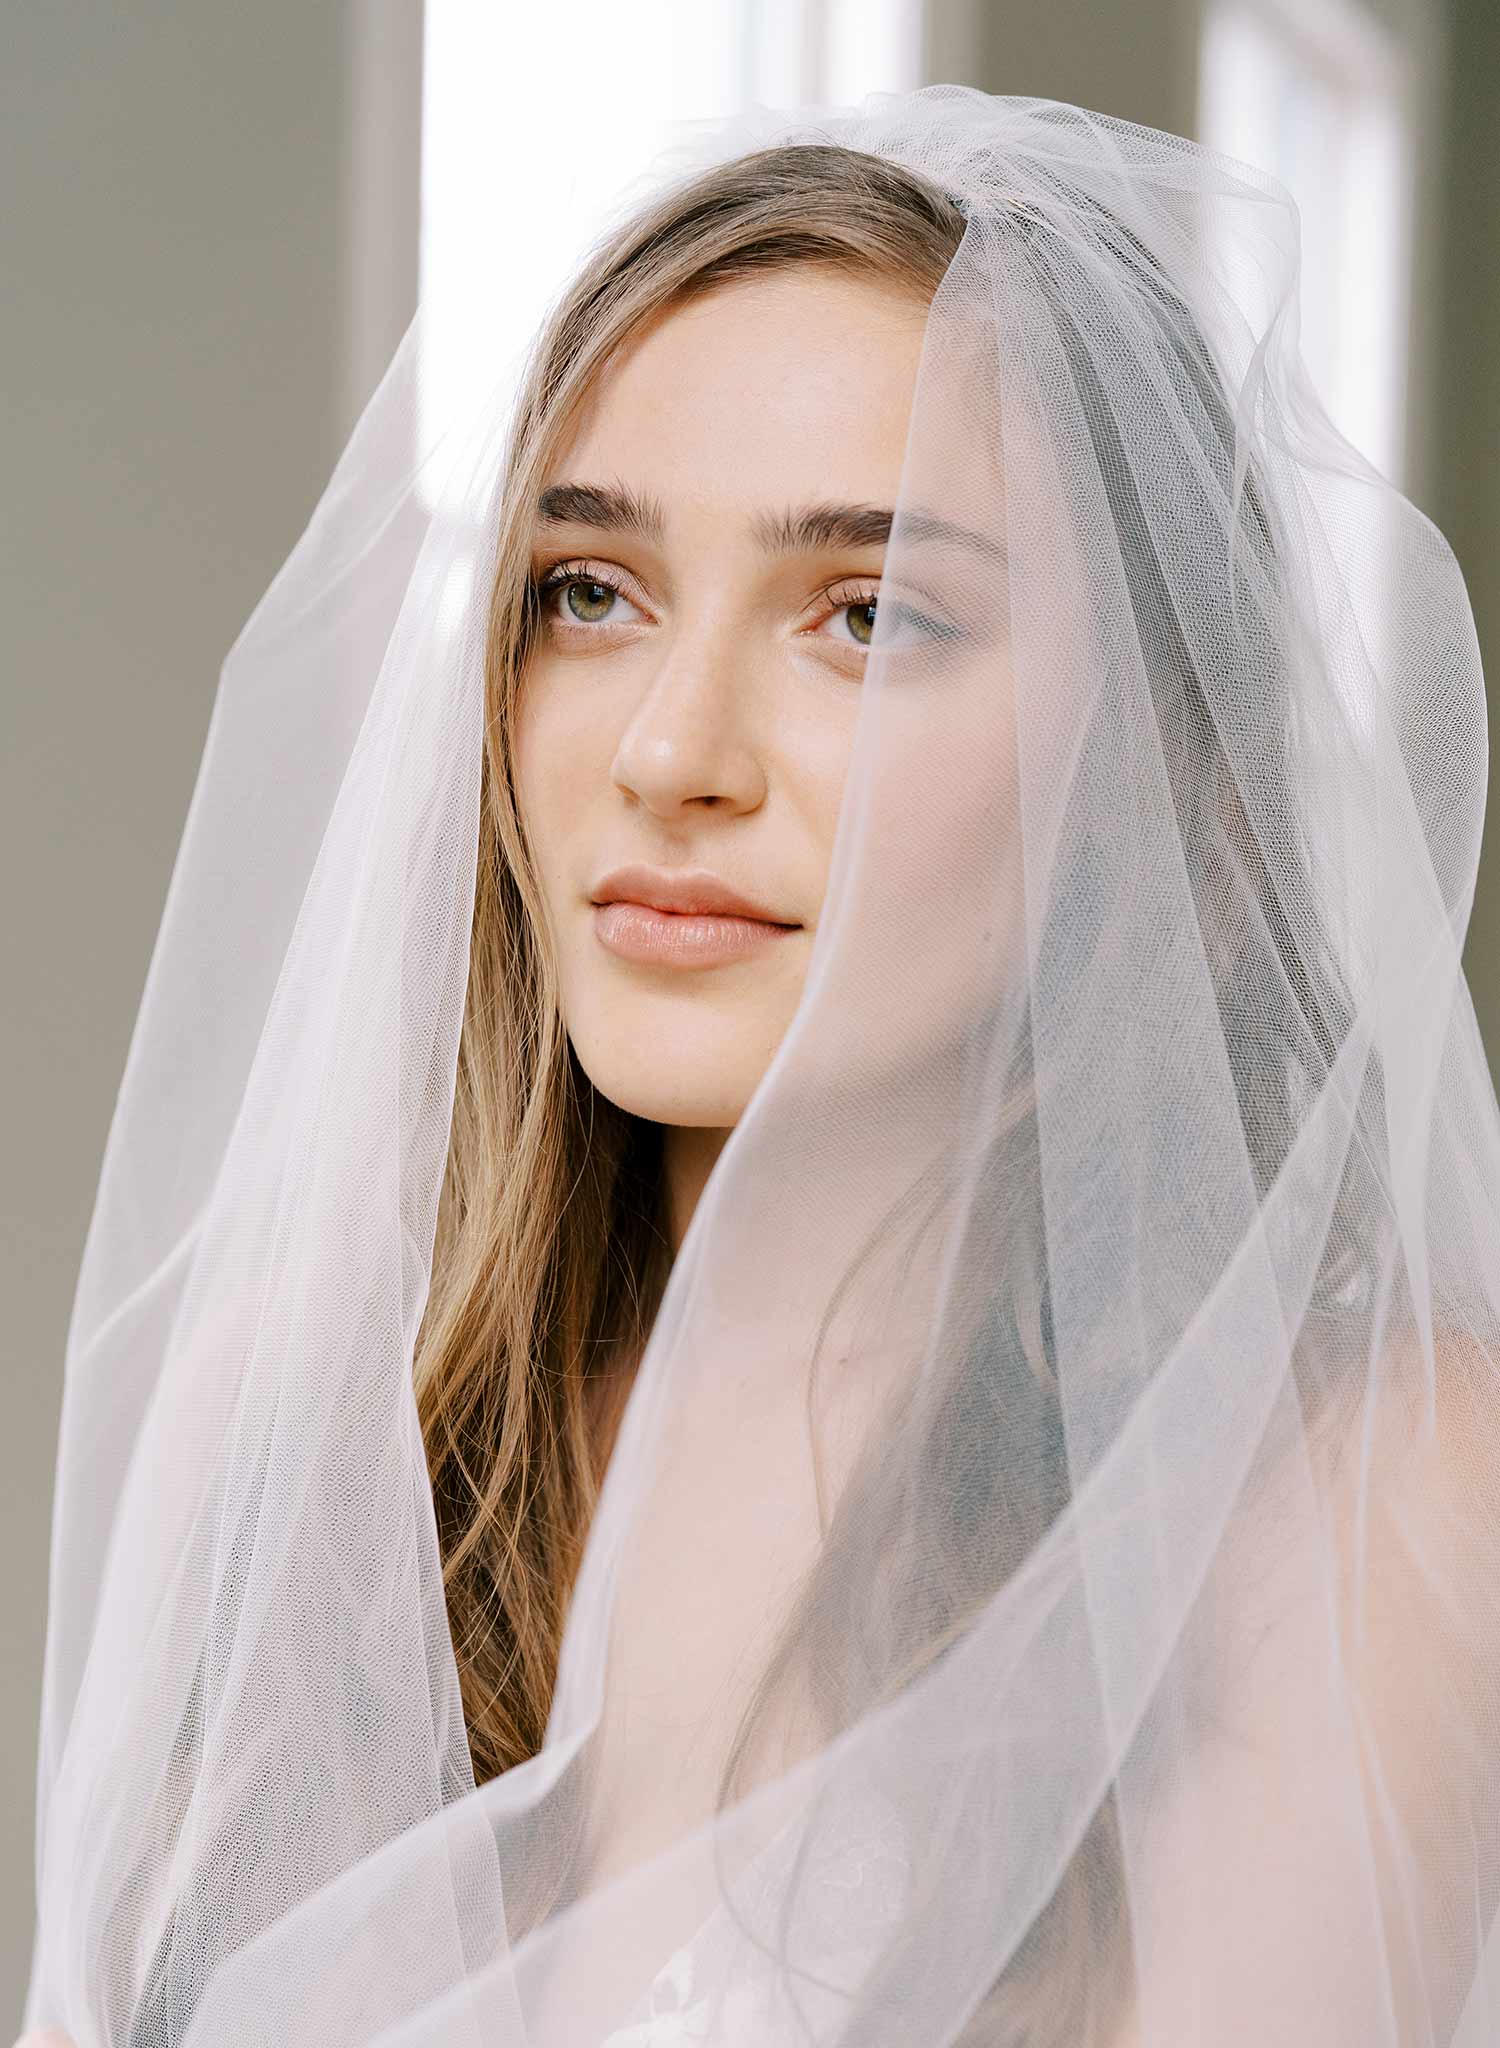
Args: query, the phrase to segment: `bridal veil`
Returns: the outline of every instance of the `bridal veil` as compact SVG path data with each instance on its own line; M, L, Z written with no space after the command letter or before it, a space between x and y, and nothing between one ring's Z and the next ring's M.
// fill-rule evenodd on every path
M1486 706L1469 600L1445 540L1333 427L1299 360L1297 213L1273 180L1185 140L1055 103L948 86L683 128L539 319L537 348L482 393L422 402L420 312L359 423L308 526L227 656L109 1137L67 1342L39 1764L38 1926L26 2020L102 2048L592 2048L686 2042L892 2048L1489 2048L1500 2039L1500 1118L1461 964L1486 792ZM464 1033L497 1028L466 1009L498 670L522 615L509 568L543 364L586 344L590 280L641 255L737 159L781 150L850 151L925 183L954 224L952 257L931 302L822 916L797 1013L714 1167L663 1287L571 1585L545 1737L505 1769L475 1770L444 1575L443 1505L415 1385L446 1232L464 1227L449 1164ZM723 1683L702 1681L700 1645L729 1632L737 1651ZM504 266L509 194L496 196L483 263Z

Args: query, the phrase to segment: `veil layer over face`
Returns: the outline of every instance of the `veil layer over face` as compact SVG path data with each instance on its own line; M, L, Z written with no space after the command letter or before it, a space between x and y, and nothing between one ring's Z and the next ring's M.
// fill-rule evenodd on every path
M1500 2039L1500 1389L1500 1119L1460 962L1484 811L1487 724L1464 583L1440 534L1331 427L1297 356L1297 215L1271 180L1186 141L1054 103L946 87L693 128L653 171L663 187L773 143L840 144L920 173L962 209L963 238L931 306L826 894L799 1008L698 1201L650 1331L573 1589L546 1741L532 1758L475 1785L414 1384L464 1022L486 712L487 607L517 383L442 421L417 405L419 314L297 545L228 656L120 1094L68 1336L39 1773L38 1930L26 2021L67 2027L81 2048L637 2048L670 2042L1103 2048L1479 2048Z

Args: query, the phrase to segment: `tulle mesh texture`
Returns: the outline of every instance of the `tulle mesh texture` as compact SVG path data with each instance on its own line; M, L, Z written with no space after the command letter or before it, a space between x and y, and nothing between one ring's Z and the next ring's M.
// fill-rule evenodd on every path
M1479 2048L1500 2036L1493 1932L1500 1842L1500 1435L1495 1416L1500 1120L1461 966L1487 777L1484 695L1468 597L1443 537L1332 428L1296 353L1298 221L1272 180L1183 140L1054 103L946 87L687 129L631 197L772 141L833 141L919 169L961 203L966 233L932 305L826 897L800 1007L694 1211L641 1363L574 1594L545 1748L475 1787L413 1390L467 984L484 720L485 608L515 384L445 421L418 409L419 313L290 557L228 655L119 1097L68 1335L39 1769L38 1932L27 2015L93 2048L576 2048L666 2043L1097 2044L1097 2048ZM717 1766L761 1678L789 1703L727 1802ZM909 634L883 599L918 587L955 632Z

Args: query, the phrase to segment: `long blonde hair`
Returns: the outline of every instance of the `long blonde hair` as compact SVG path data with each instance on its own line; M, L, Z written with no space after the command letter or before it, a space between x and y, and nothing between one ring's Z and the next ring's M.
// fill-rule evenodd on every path
M535 1752L543 1738L567 1604L602 1475L590 1416L604 1365L643 1343L671 1266L662 1205L660 1131L601 1096L573 1056L511 776L510 721L535 622L528 572L535 501L552 460L615 352L654 318L719 284L805 262L902 283L929 300L961 239L964 217L937 189L884 160L830 146L769 149L723 165L646 209L596 251L540 332L520 395L503 489L487 650L488 707L470 967L452 1130L434 1251L431 1293L416 1346L415 1387L439 1520L447 1598L476 1777L481 1783Z

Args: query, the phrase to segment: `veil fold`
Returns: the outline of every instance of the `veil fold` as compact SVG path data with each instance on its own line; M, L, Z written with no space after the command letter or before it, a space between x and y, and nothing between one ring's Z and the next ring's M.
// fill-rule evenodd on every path
M1297 354L1298 217L1273 180L1188 141L1058 103L949 86L682 127L587 257L716 166L763 147L836 144L920 173L962 210L963 237L931 305L831 866L800 1005L702 1192L654 1316L573 1586L546 1740L532 1757L476 1783L412 1368L432 1285L465 1019L484 781L492 588L530 356L438 417L423 392L419 311L297 544L226 658L108 1140L67 1339L39 1753L36 1940L26 2019L100 2048L644 2048L675 2042L994 2048L1485 2048L1500 2037L1495 1912L1500 1875L1500 1117L1461 964L1486 795L1486 702L1469 600L1443 536L1332 427ZM707 1656L727 1630L739 1650L728 1678Z

